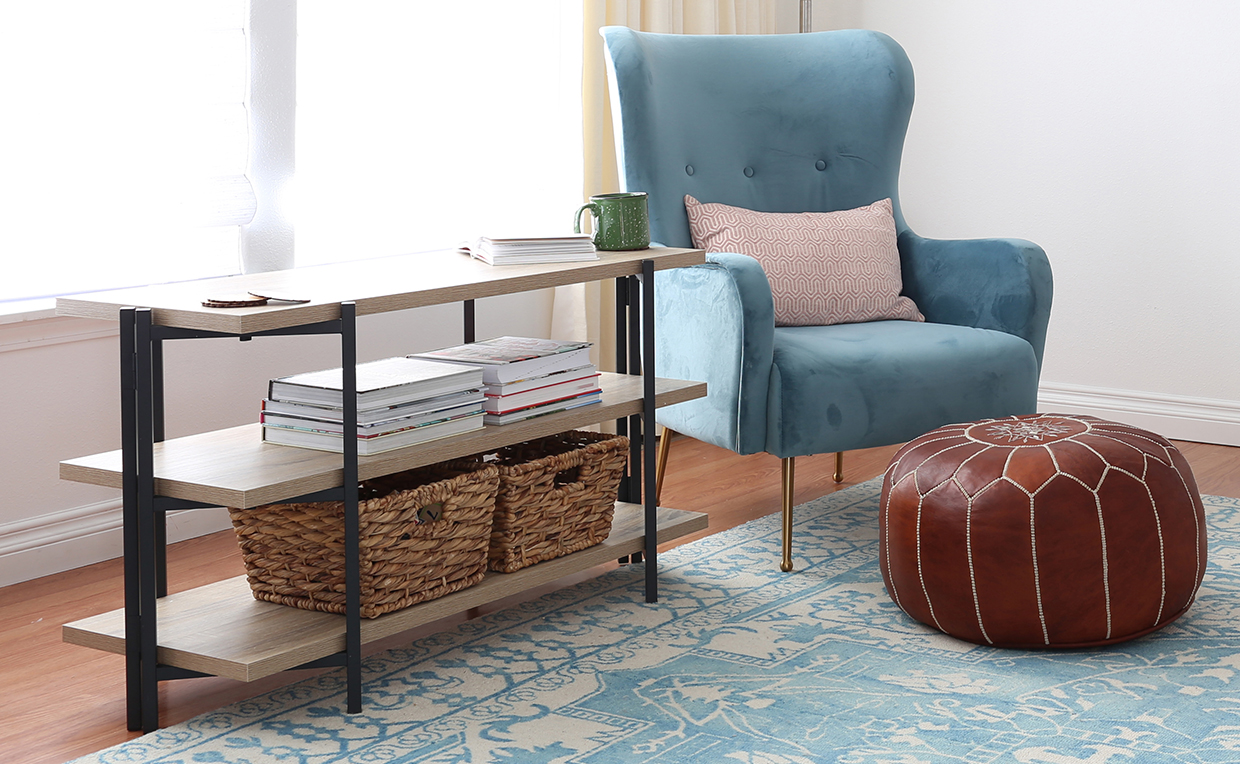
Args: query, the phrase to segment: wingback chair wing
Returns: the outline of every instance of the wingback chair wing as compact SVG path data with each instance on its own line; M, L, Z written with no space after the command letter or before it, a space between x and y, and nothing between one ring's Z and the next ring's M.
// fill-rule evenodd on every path
M901 443L946 423L1034 412L1052 293L1051 268L1041 247L1016 239L935 240L918 237L906 224L897 195L901 153L913 102L913 71L904 50L886 34L857 30L784 35L726 36L661 35L608 26L603 29L622 186L649 193L651 239L668 246L692 247L684 196L765 212L830 212L892 199L904 293L916 303L926 322L891 320L821 326L775 326L770 284L757 260L743 253L710 253L706 264L656 275L657 374L708 382L707 397L660 410L659 420L666 428L744 454L767 452L783 459L783 570L791 570L793 460L798 456Z

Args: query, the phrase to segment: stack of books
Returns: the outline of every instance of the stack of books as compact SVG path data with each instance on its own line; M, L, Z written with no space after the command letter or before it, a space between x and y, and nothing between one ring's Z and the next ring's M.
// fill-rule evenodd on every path
M589 360L590 343L505 336L493 339L417 354L411 357L462 365L482 370L485 424L504 425L552 413L597 403L601 400L598 370Z
M358 455L371 455L483 428L483 370L415 358L395 357L356 365ZM262 404L261 422L264 442L343 453L343 376L340 368L287 376L270 380L268 396Z
M483 237L460 248L475 258L492 265L565 262L596 260L600 259L589 234L546 237L508 238Z

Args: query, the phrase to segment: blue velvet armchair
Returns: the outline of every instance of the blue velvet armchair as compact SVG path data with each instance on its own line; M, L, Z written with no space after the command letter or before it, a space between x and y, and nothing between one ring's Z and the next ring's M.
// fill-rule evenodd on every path
M659 410L658 420L665 428L744 454L767 452L783 460L783 570L791 571L792 503L795 457L900 443L947 423L1034 412L1052 291L1051 271L1044 251L1033 243L1016 239L931 240L912 233L901 212L897 190L901 153L913 102L913 71L904 50L885 34L861 30L763 36L689 36L642 33L620 27L603 28L623 188L648 193L652 239L667 246L692 247L683 196L766 212L836 211L893 199L904 294L914 300L927 322L883 321L825 326L776 327L769 284L757 260L742 253L708 253L706 265L658 273L656 284L656 374L708 382L707 397Z

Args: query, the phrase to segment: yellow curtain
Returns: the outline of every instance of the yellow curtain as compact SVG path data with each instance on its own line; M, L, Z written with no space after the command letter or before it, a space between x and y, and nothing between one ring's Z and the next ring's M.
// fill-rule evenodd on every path
M627 26L641 31L682 34L762 34L776 32L776 0L584 0L582 97L584 166L583 200L591 195L620 190L612 128L612 117L605 71L603 43L598 29L610 25ZM613 370L615 355L615 307L613 282L557 287L553 306L552 337L590 340L596 351L595 361L602 369Z

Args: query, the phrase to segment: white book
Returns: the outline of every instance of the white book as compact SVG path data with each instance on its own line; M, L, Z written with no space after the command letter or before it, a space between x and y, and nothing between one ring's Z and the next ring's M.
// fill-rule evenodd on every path
M482 376L476 369L411 357L393 357L356 365L357 408L369 409L395 405L482 387ZM268 399L337 407L343 407L343 374L340 368L291 375L270 380Z
M379 437L403 430L438 423L448 420L481 413L485 410L480 401L449 409L418 413L414 415L370 423L358 424L356 432L359 438L368 439ZM339 420L328 420L268 412L262 413L261 422L266 427L280 427L315 432L338 434L344 432L344 424Z
M507 395L557 384L589 378L593 378L597 381L600 376L594 364L588 364L580 367L525 378L506 383L486 384L482 389L486 395Z
M358 424L368 424L426 413L451 409L473 403L481 405L484 399L484 389L470 389L444 395L388 406L358 410ZM274 414L301 417L336 422L343 422L343 408L337 407L268 399L263 399L262 404L262 415Z
M462 244L459 250L492 265L583 261L599 259L590 234L573 234L571 235L522 237L481 237L475 241Z
M591 343L506 336L417 354L412 357L482 368L484 385L506 384L514 381L584 366L590 364L589 353Z
M490 414L506 414L517 410L573 398L587 394L601 392L597 382L597 375L578 380L566 382L506 395L487 395L484 404L485 411Z
M357 438L359 456L367 456L461 434L480 429L484 426L483 415L477 414L432 424L417 427L378 437L366 439ZM316 432L288 428L263 426L263 440L270 443L338 453L343 453L343 435L336 433Z

